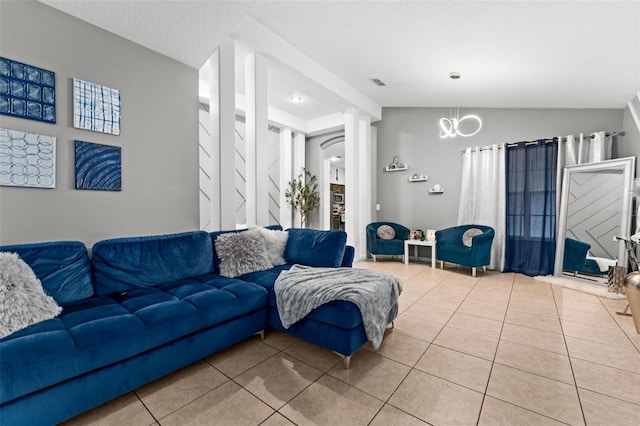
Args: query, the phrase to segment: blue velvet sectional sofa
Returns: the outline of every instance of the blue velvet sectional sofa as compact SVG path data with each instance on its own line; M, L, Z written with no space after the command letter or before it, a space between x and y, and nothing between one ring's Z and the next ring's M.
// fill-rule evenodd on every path
M58 317L32 325L0 340L0 425L24 425L55 424L103 403L271 327L285 331L348 357L367 341L359 311L355 305L345 302L333 302L322 306L288 330L284 330L278 316L272 287L280 271L296 263L329 267L352 266L354 249L346 245L346 234L341 231L321 231L290 229L285 254L286 264L267 271L253 272L233 279L219 275L219 259L215 251L215 239L225 231L210 233L200 231L147 237L123 238L101 241L93 246L91 260L84 244L80 242L53 242L0 247L0 251L15 251L34 271L46 290L64 310Z

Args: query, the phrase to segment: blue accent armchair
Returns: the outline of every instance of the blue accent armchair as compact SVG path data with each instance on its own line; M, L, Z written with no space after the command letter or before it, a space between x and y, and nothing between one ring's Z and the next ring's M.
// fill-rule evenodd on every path
M368 250L375 263L377 255L404 255L404 241L409 238L410 230L402 225L390 222L374 222L366 226L367 240L367 244ZM395 238L390 240L381 239L377 237L377 229L383 225L389 225L395 230Z
M579 272L585 271L586 256L591 247L590 244L567 237L565 241L563 260L563 271L569 271L573 272L574 276Z
M488 226L478 225L462 225L440 230L436 232L436 257L441 263L442 269L445 261L456 264L471 267L472 269L472 276L476 277L476 267L485 267L491 262L491 250L492 242L495 234L494 229ZM468 247L463 244L463 235L467 230L475 227L483 232L473 237L471 247Z

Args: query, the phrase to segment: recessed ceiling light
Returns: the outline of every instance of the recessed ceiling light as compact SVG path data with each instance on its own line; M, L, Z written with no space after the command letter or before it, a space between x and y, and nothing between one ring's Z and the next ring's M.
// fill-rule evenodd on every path
M294 95L289 98L289 100L293 103L301 103L303 100L302 96Z

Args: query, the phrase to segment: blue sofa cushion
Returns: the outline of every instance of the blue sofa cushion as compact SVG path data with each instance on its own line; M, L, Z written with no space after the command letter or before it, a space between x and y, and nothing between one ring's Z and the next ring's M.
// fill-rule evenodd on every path
M319 267L340 267L342 263L345 252L347 237L346 232L337 230L326 231L305 229L292 228L288 229L289 237L284 256L287 262Z
M307 315L304 320L309 318L327 324L341 328L350 329L362 324L362 317L358 307L354 303L343 301L333 301L317 308ZM270 310L277 312L277 306L275 294L273 287L278 276L281 271L289 268L294 264L289 264L266 271L254 272L240 276L240 279L258 284L268 290L268 301Z
M199 331L265 308L267 301L267 291L257 285L215 275L207 275L151 287L136 288L107 296L94 297L64 305L62 314L57 318L39 323L1 339L2 353L0 364L2 378L0 385L0 403L7 402L26 394L69 379L110 364L115 363Z
M188 278L211 273L213 269L213 265L211 240L208 234L203 231L176 234L142 237L121 238L101 241L95 244L92 250L95 288L96 294L102 295L125 291L131 289L158 285L163 283L179 281Z
M28 264L42 283L44 289L59 305L91 297L94 293L93 285L91 279L91 272L88 254L84 242L64 241L62 242L55 242L0 246L0 251L5 251L17 253L19 257Z

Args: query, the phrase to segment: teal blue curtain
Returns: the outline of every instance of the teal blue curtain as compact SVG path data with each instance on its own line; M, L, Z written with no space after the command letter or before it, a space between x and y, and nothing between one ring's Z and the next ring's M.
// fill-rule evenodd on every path
M506 204L507 216L506 220L505 271L518 272L531 276L553 274L556 243L556 216L557 140L553 140L541 140L534 142L521 142L507 147L506 156L506 187L507 191Z

